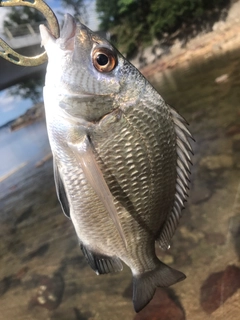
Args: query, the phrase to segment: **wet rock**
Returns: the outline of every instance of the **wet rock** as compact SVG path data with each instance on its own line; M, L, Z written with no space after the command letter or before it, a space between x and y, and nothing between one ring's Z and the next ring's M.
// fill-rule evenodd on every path
M47 243L40 246L40 247L35 250L31 252L25 257L21 260L24 261L28 261L36 257L41 257L45 255L45 254L48 250L50 245Z
M173 292L173 290L167 289L158 288L151 302L141 311L135 316L134 320L183 320L185 319L185 315L183 310L181 306Z
M227 137L228 136L232 136L240 134L240 125L233 125L229 126L226 132Z
M200 231L195 229L190 230L185 226L181 226L179 229L180 232L182 237L185 239L189 239L192 242L199 243L200 240L204 238L204 236L203 232Z
M92 316L93 315L89 312L84 312L84 313L79 310L80 309L76 307L72 307L74 308L71 308L63 310L58 310L53 312L50 317L50 320L84 320L93 319Z
M1 280L0 281L0 296L4 295L6 293L10 286L11 281L10 277L5 277Z
M200 301L201 305L205 312L210 314L217 309L230 297L240 288L240 268L233 265L228 267L224 271L211 274L204 282L201 288Z
M198 181L198 179L193 185L191 191L191 195L190 199L191 203L196 205L206 201L210 199L213 193L213 190L209 188L207 184L202 181Z
M217 245L224 245L226 241L226 237L223 234L219 233L208 233L204 235L206 236L205 237L208 243L214 244Z
M133 291L133 286L132 281L124 291L122 295L125 299L126 298L132 299Z
M25 210L25 211L21 213L19 217L17 218L16 223L16 224L20 224L22 222L26 220L33 214L33 209L31 205L30 207Z
M74 308L75 318L77 320L87 320L93 315L89 312L82 313L77 307L76 307Z
M10 127L12 131L17 130L30 124L31 124L36 121L44 118L44 108L43 103L38 103L26 111L23 115L18 118L12 123Z
M211 320L235 320L239 319L240 311L240 290L238 290L234 295L227 300L224 304L211 314Z
M211 156L207 156L201 159L200 164L200 166L205 168L209 170L226 169L228 169L232 167L233 165L233 159L231 155L223 154L219 154L221 155Z
M231 217L229 223L229 229L232 235L233 240L236 253L237 253L239 260L240 258L240 216L238 213L238 215Z
M26 276L25 274L25 278L24 276L22 280L22 285L25 290L28 290L36 288L39 284L41 280L42 276L38 274L27 274Z
M233 153L234 165L236 168L240 168L240 134L238 134L233 137L232 148Z
M64 273L69 266L73 266L81 269L87 266L88 268L88 266L85 259L82 255L79 254L79 255L71 257L68 257L61 260L61 264L59 270L59 272Z
M29 270L30 269L26 266L22 267L15 275L15 278L20 280L25 277L25 276Z
M64 290L64 281L61 275L60 274L56 274L52 277L44 276L39 276L38 283L38 285L36 289L36 293L32 298L29 303L29 307L40 306L50 310L56 309L59 305L61 303Z

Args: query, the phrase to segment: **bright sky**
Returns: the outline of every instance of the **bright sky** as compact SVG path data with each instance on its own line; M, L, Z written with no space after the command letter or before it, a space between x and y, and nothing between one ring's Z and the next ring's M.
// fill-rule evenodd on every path
M19 98L13 97L8 94L8 90L0 91L0 127L7 122L16 118L23 113L32 106L32 102L29 100L22 100ZM88 21L87 26L93 30L97 30L99 21L98 23L97 15L95 9L95 0L86 0L87 6L88 17ZM64 9L60 6L60 0L44 0L53 10L57 14L58 11L72 13L68 10ZM2 29L2 25L5 16L9 8L0 8L0 29ZM1 71L0 70L0 77L5 76L1 75Z

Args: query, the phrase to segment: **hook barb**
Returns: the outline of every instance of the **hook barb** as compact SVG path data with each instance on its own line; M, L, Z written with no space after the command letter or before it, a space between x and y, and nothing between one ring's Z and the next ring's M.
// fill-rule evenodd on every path
M0 7L28 6L36 9L41 12L46 19L49 25L49 29L50 29L52 34L57 38L59 37L59 25L56 17L54 13L48 5L42 0L0 0ZM0 51L0 57L4 58L12 63L23 66L37 66L47 61L47 56L46 52L33 57L24 56L14 51L5 41L0 38L0 47L5 51Z

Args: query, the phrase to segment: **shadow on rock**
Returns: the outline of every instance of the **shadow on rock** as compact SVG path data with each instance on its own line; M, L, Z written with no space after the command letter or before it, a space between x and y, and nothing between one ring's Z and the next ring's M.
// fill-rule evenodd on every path
M223 271L211 274L204 282L201 288L200 301L201 305L203 309L206 313L210 314L217 309L230 297L240 288L240 268L237 267L233 265L228 267Z
M229 228L232 235L234 245L236 253L237 253L239 261L240 259L240 216L239 214L235 216L230 218Z
M169 288L157 288L154 296L150 303L141 311L134 317L134 320L185 320L185 313L183 308L178 298L175 294L173 290ZM132 298L132 284L130 284L123 293L123 297L128 298Z

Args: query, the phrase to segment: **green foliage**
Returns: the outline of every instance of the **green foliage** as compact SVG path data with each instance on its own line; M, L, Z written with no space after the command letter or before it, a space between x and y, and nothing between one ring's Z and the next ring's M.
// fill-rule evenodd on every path
M129 56L141 46L148 44L156 37L161 38L164 33L173 33L184 24L197 23L201 24L203 20L209 19L208 11L217 12L221 12L218 9L229 4L230 0L143 0L119 0L115 1L103 0L96 0L96 6L100 16L101 24L101 29L110 31L115 41L123 52ZM216 14L215 16L216 20L218 17Z
M70 8L73 12L73 16L77 19L81 18L80 17L86 21L87 12L86 11L85 1L83 0L61 0L61 3L64 8Z
M16 27L19 25L30 23L34 23L41 22L45 20L44 16L38 11L35 9L28 7L12 7L10 11L6 16L5 20L4 21L4 27Z

